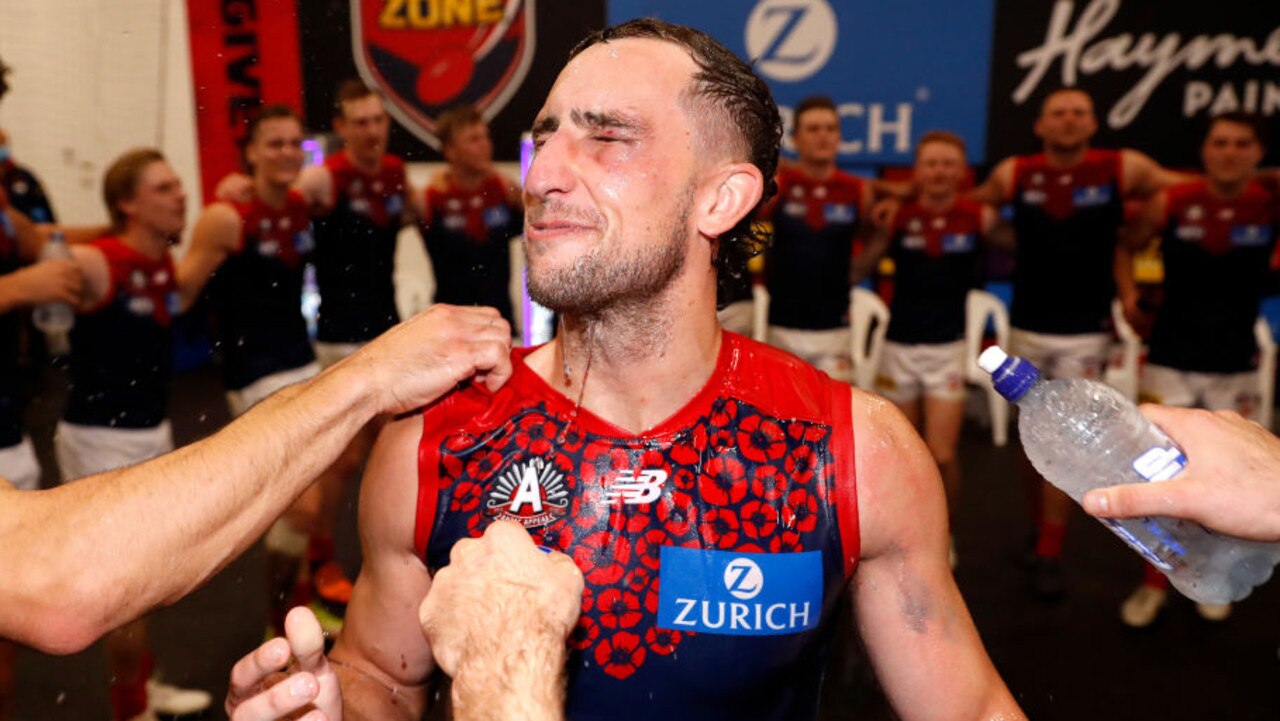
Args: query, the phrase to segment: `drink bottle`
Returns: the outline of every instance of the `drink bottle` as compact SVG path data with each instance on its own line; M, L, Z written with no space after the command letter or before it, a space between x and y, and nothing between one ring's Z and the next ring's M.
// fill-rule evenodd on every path
M1118 391L1101 382L1085 379L1043 379L1034 365L1021 358L1008 356L1001 348L991 346L979 357L979 365L992 376L994 388L1019 409L1019 436L1030 461L1045 478L1079 503L1087 490L1123 484L1166 481L1179 473L1188 461L1182 450ZM1238 601L1270 577L1280 555L1280 544L1254 542L1215 533L1192 521L1158 516L1129 519L1100 519L1112 531L1167 576L1174 587L1198 603L1220 604Z
M60 301L41 303L33 308L32 321L35 326L47 335L65 333L70 330L74 322L74 311L68 303ZM54 231L41 249L38 259L42 261L53 259L58 260L71 260L72 256L65 240L64 234L60 231Z

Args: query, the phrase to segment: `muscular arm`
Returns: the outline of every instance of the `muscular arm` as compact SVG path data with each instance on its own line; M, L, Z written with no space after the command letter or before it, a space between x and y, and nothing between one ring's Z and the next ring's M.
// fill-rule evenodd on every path
M46 260L0 277L0 314L18 307L60 301L70 303L74 306L80 302L82 282L80 271L74 262L65 260Z
M855 612L871 658L886 693L901 719L1025 719L989 659L948 568L946 511L941 482L929 451L902 415L889 402L855 390L853 407L862 557L852 582Z
M193 230L191 242L176 270L176 278L182 311L186 311L192 306L212 274L225 259L240 246L243 230L243 222L233 207L225 203L218 202L210 205L202 212Z
M1149 198L1157 192L1174 184L1195 180L1199 176L1174 171L1164 168L1148 156L1138 151L1124 148L1121 152L1122 174L1120 191L1126 197Z
M387 424L375 445L362 484L359 518L364 562L347 609L343 630L330 656L341 682L345 720L420 718L426 708L425 683L436 666L419 622L418 611L432 584L426 567L413 550L414 522L417 499L417 446L423 429L420 415Z
M994 207L998 207L1008 202L1013 189L1015 158L1006 158L994 168L983 183L969 191L967 197L975 201Z
M0 630L0 635L58 654L80 650L107 631L190 592L249 546L306 486L337 457L357 431L379 412L405 412L437 397L468 376L495 389L509 377L510 330L492 309L463 309L440 305L394 328L352 356L313 379L272 396L215 435L144 464L87 478L49 491L20 492L0 487ZM409 616L416 625L416 604Z

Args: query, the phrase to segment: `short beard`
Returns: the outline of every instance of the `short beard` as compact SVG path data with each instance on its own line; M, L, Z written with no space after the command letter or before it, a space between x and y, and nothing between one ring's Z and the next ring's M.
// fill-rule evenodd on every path
M682 200L671 222L659 235L660 244L656 247L639 247L619 254L620 249L608 248L598 245L574 261L571 267L534 273L531 265L528 277L528 292L533 300L558 313L579 318L597 317L609 311L632 307L646 306L667 289L683 269L687 255L687 225L693 203L691 182L681 193Z

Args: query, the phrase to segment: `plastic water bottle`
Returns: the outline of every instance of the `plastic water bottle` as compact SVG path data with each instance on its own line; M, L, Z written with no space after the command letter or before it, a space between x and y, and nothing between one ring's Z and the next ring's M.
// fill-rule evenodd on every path
M981 354L978 365L991 374L996 391L1020 408L1019 429L1022 445L1035 468L1048 480L1079 503L1087 490L1123 484L1167 481L1182 470L1187 460L1182 450L1118 391L1100 382L1084 379L1042 379L1037 368L1023 358L1011 357L996 346ZM1108 528L1169 577L1171 584L1189 598L1200 603L1219 604L1237 601L1249 595L1253 588L1269 579L1280 556L1280 544L1259 543L1218 534L1192 521L1154 516L1129 519L1100 519Z
M32 323L47 335L54 335L68 332L74 324L74 311L69 303L58 301L39 304L33 308ZM60 231L54 231L39 253L39 260L71 260L72 256L65 240L64 234Z

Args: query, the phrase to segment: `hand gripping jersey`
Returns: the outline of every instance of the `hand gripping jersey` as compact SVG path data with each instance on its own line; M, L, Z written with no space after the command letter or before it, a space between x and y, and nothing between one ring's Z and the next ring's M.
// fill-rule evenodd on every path
M50 202L38 178L28 169L15 163L10 159L0 162L0 186L9 196L9 200L12 206L26 215L35 223L55 223L56 219Z
M172 352L171 319L178 306L173 261L167 250L161 259L148 258L113 236L91 242L105 256L109 271L109 286L100 305L79 314L71 331L70 388L63 419L81 425L126 428L153 428L166 418Z
M470 386L426 410L419 452L419 497L414 544L430 569L443 567L456 540L479 536L494 519L514 519L529 529L536 543L568 553L584 573L586 586L579 623L571 639L567 718L582 720L675 719L807 719L815 716L833 603L853 572L859 553L850 389L787 354L725 331L717 366L705 387L670 419L642 434L630 434L575 406L523 364L528 350L514 350L515 376L495 394Z
M1161 245L1164 268L1164 298L1151 333L1149 360L1153 363L1188 371L1219 373L1247 372L1253 368L1257 350L1253 329L1269 274L1269 260L1276 240L1277 222L1277 198L1256 182L1251 182L1240 196L1226 201L1213 195L1204 180L1171 186L1167 191L1167 215Z
M953 206L942 214L929 211L915 200L903 205L895 216L890 254L895 264L895 282L887 339L906 344L948 343L963 337L965 328L965 304L968 291L976 286L980 278L980 238L982 227L982 205L959 197Z
M838 170L827 180L815 181L799 169L787 168L778 172L779 192L769 217L773 223L774 237L766 259L766 282L770 295L769 324L791 328L810 329L830 329L848 325L850 274L854 236L863 210L860 205L864 185L860 179Z
M422 233L431 260L436 282L435 301L459 305L479 305L496 307L510 323L514 319L509 287L511 275L509 244L511 239L521 233L523 218L521 210L509 202L506 181L497 174L489 176L476 190L466 190L456 185L448 174L442 187L432 186L425 191L426 223Z
M315 246L308 206L300 193L290 190L283 208L276 209L256 198L249 203L233 205L242 219L241 246L217 270L209 287L223 361L224 378L228 389L239 390L265 376L300 367L314 360L305 320L301 313L304 262Z
M1013 327L1048 334L1078 334L1104 332L1109 327L1111 303L1115 295L1113 268L1117 232L1123 221L1123 199L1121 195L1121 155L1116 151L1090 149L1080 163L1068 169L1051 168L1043 154L1016 158L1012 202L1017 245L1011 317Z
M15 445L21 441L24 405L19 384L17 363L20 331L23 315L16 310L0 313L0 449ZM19 253L19 248L15 228L8 214L9 204L4 190L0 187L0 277L16 271L24 265Z
M334 205L326 214L315 216L316 251L315 255L316 277L321 299L317 336L320 341L340 343L368 341L386 330L399 321L392 278L397 235L402 225L406 186L403 162L397 157L385 154L379 173L370 176L356 168L344 152L327 157L325 162L332 175Z

